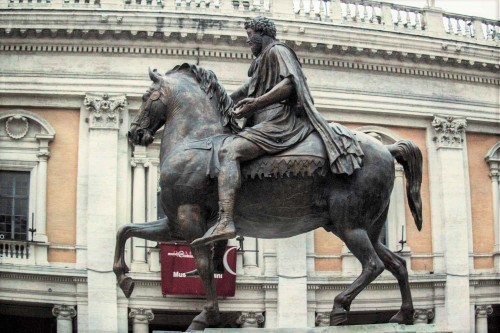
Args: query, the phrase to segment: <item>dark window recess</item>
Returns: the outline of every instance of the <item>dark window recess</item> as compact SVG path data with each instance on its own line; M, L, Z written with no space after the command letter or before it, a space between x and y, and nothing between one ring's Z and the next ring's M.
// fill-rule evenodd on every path
M28 231L29 193L29 184L30 172L0 171L0 239L15 240L27 240Z

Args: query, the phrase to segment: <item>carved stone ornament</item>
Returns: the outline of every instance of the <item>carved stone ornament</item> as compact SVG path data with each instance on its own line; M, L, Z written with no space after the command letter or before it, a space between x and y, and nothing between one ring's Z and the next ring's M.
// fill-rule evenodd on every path
M52 314L59 320L70 320L76 316L76 311L74 307L63 304L64 305L55 305L52 310Z
M84 104L90 113L89 124L91 128L100 128L117 129L119 128L120 114L127 105L126 95L110 97L107 93L101 96L88 94L84 100Z
M477 318L478 317L485 317L489 316L493 313L493 309L491 305L478 305L475 310Z
M434 313L433 309L415 309L414 316L414 324L428 324L434 317Z
M260 325L264 323L265 319L265 318L262 313L258 312L242 312L241 314L236 321L237 324L241 325L242 328L256 328L260 327Z
M135 321L144 322L148 322L154 319L154 315L151 309L137 308L133 308L129 313L129 318L133 319Z
M20 115L14 115L16 116L12 116L7 120L5 125L8 136L16 140L23 139L21 138L25 137L28 132L29 128L29 123L27 118Z
M432 122L435 132L434 140L437 144L437 148L445 147L452 148L462 148L464 139L463 138L467 124L466 118L456 118L449 116L435 116Z

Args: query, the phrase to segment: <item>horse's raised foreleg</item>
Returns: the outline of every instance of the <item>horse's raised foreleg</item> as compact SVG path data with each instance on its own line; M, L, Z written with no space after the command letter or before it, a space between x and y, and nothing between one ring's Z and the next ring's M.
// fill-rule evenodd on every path
M212 256L211 246L201 246L199 247L191 247L195 262L196 268L201 279L206 293L207 302L202 312L195 317L186 331L198 330L202 330L210 326L218 325L220 318L214 276L214 266ZM199 205L181 205L178 209L178 220L181 232L187 241L191 241L202 236L205 231L205 226L200 207Z
M330 325L337 325L347 320L347 311L349 311L351 303L358 294L384 270L384 265L377 255L367 234L366 230L362 229L344 229L338 234L345 243L349 249L361 263L362 267L362 272L358 278L344 291L335 297L333 309L330 318Z
M379 242L374 243L375 250L387 269L394 275L398 281L402 299L402 305L399 312L391 318L390 322L409 325L413 323L414 310L408 278L408 274L405 260L388 249L384 245Z
M124 260L125 245L128 238L135 237L153 241L161 241L163 242L172 240L168 226L168 218L164 218L156 221L144 223L130 223L119 228L116 239L115 252L113 270L117 278L118 284L127 298L130 296L134 288L134 281L125 275L130 271Z

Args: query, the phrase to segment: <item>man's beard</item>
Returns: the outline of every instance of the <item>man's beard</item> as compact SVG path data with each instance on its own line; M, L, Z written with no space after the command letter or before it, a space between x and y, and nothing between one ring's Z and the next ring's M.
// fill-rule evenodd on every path
M252 44L251 50L253 54L253 55L257 57L260 54L262 50L263 39L261 38L263 37L258 34L255 34L252 38L251 40Z

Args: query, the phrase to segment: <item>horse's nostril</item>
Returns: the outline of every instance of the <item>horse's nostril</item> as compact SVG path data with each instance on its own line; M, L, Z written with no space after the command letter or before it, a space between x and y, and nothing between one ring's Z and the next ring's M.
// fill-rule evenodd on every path
M136 132L137 136L142 137L144 133L145 132L141 129Z

